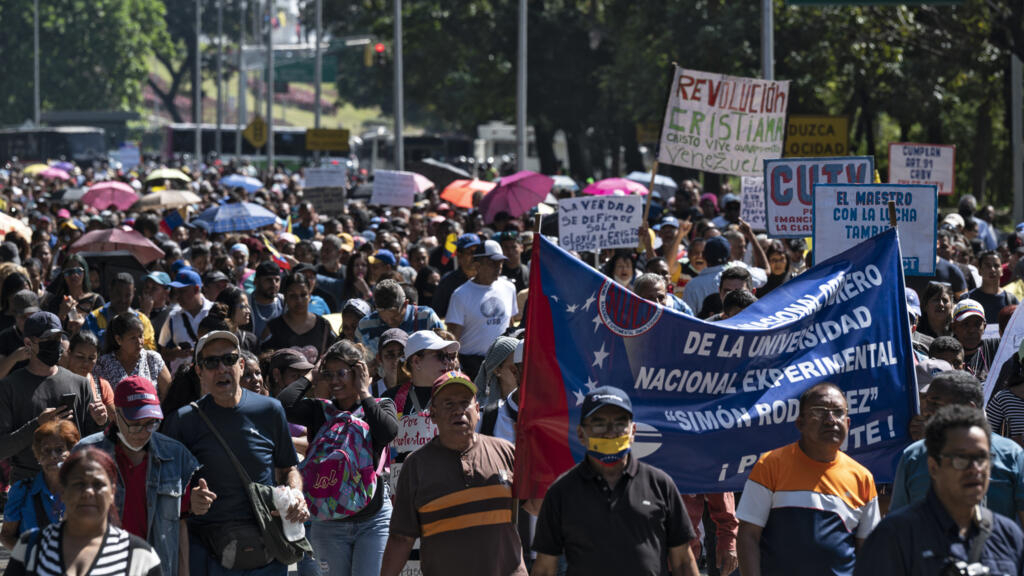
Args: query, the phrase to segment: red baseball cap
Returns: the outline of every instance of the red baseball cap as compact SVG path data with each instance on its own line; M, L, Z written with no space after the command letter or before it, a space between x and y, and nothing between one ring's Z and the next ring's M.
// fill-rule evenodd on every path
M136 375L125 378L115 387L114 396L115 407L120 408L126 420L141 420L149 418L163 419L160 403L156 388L152 382L144 377Z

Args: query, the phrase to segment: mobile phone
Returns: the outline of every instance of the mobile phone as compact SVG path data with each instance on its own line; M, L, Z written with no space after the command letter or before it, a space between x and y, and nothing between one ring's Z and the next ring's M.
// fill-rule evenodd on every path
M75 402L77 395L73 393L63 394L60 400L60 407L65 407L70 410L74 411Z

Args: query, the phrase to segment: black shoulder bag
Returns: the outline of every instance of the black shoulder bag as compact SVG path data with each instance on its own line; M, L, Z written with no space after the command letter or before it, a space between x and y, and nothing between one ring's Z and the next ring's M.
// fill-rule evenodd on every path
M275 509L273 502L273 487L252 481L222 436L195 401L189 405L195 409L231 459L250 501L256 521L256 525L246 522L233 522L212 526L201 535L212 553L217 557L224 568L231 570L249 570L264 566L275 559L286 565L298 562L304 555L313 553L311 546L306 538L293 542L288 541L284 534L282 519L270 513Z

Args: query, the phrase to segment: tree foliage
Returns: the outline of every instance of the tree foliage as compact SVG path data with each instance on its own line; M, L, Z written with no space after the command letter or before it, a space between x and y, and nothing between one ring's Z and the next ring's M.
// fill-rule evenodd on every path
M42 109L81 110L110 109L130 110L141 104L143 83L148 73L147 57L167 44L163 2L156 0L48 0L39 2L40 18L40 89ZM4 0L0 5L0 22L4 22L4 33L0 34L0 76L3 80L0 96L0 124L20 123L33 117L33 2L29 0Z

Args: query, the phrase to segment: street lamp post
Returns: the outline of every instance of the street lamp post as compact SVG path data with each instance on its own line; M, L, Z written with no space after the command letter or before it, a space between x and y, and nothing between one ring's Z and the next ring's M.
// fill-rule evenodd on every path
M219 157L223 152L222 145L223 101L223 0L216 0L217 4L217 30L216 83L217 102L216 107L216 125L215 148Z
M242 127L246 121L246 98L247 86L246 88L247 73L245 69L243 56L245 40L246 16L246 0L239 0L240 17L239 22L239 32L237 62L238 74L238 101L235 136L235 150L236 156L241 156L242 152Z
M394 109L395 121L394 136L395 140L394 147L394 154L395 166L397 170L404 170L404 148L403 127L404 123L403 72L402 39L402 0L394 0Z
M41 120L40 91L40 58L39 35L39 0L34 0L34 79L33 83L34 89L34 125L39 126Z
M195 161L197 165L201 162L202 156L202 150L201 129L202 117L201 60L202 58L200 50L201 22L201 0L196 0L195 7L195 62L193 94L193 102L195 129Z
M528 145L527 124L527 0L519 0L518 47L517 80L516 125L517 166L519 170L525 170Z

